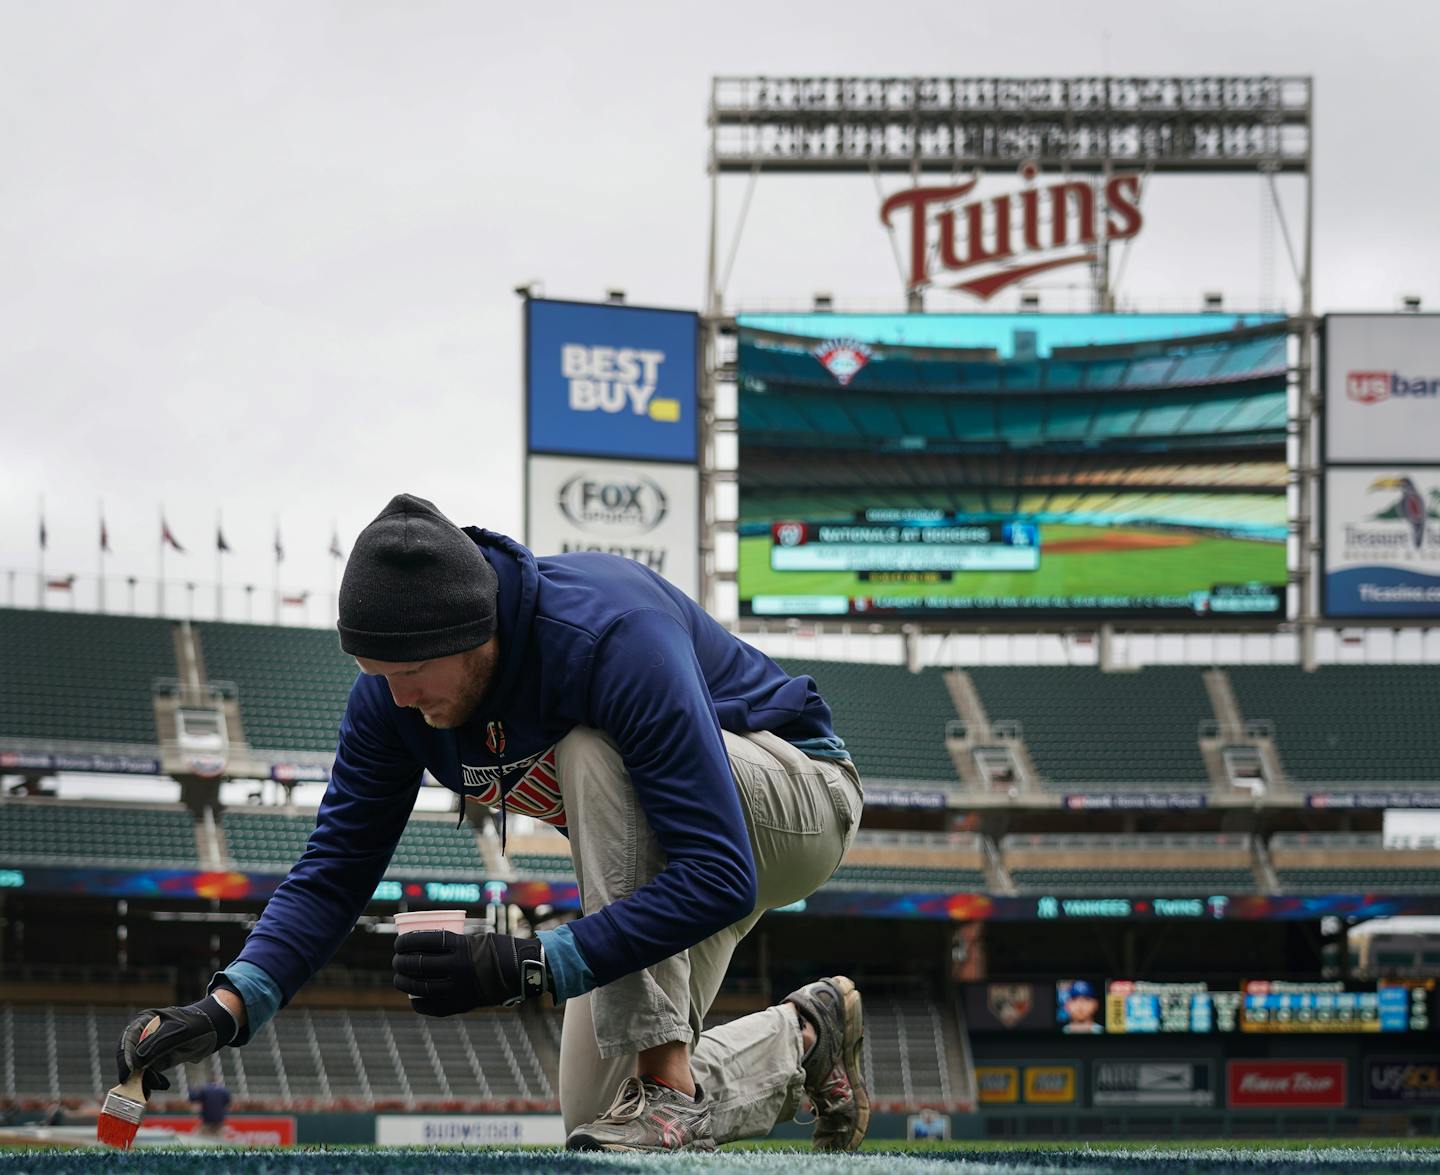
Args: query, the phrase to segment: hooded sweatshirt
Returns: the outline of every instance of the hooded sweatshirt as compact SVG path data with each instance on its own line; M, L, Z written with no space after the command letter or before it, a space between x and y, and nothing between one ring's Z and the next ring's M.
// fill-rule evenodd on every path
M627 897L542 935L562 999L660 962L716 933L754 910L757 883L748 833L721 732L770 731L815 755L847 758L813 678L791 678L764 654L734 637L679 590L637 562L591 551L538 559L511 538L471 527L465 529L497 571L499 662L494 683L472 717L459 729L432 729L417 711L396 707L383 678L361 675L352 688L341 726L331 779L305 852L273 895L237 959L223 974L247 1001L248 1036L336 952L381 880L416 800L424 769L452 791L486 801L525 795L529 810L564 829L560 812L543 813L547 767L555 744L577 725L599 729L613 740L668 864L657 876Z

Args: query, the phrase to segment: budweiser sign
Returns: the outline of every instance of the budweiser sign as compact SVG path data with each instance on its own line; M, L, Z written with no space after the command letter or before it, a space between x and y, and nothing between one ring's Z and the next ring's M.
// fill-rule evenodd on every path
M984 299L1031 276L1066 266L1096 262L1100 240L1119 241L1134 237L1143 225L1140 208L1141 172L1117 172L1105 181L1062 179L1043 185L1037 167L1028 163L1019 170L1023 189L983 199L968 199L979 184L980 174L957 185L912 188L892 195L881 206L881 220L888 227L908 215L910 287L919 288L935 284L939 273L963 275L965 279L951 285Z
M1346 1063L1340 1060L1232 1061L1227 1062L1227 1080L1230 1107L1282 1107L1343 1108L1346 1104Z

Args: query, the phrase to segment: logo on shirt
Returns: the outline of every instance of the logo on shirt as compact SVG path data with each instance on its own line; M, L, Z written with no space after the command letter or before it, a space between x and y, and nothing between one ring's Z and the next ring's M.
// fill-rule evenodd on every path
M502 721L488 721L485 744L490 753L498 757L503 755L506 745L506 737Z

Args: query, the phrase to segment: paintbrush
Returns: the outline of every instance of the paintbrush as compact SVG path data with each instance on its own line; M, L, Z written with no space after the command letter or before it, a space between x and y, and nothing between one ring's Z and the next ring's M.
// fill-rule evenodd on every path
M100 1143L124 1150L130 1149L148 1104L143 1084L144 1070L137 1067L127 1080L109 1090L97 1122L97 1139ZM146 1026L140 1037L141 1041L159 1027L160 1019L157 1015Z

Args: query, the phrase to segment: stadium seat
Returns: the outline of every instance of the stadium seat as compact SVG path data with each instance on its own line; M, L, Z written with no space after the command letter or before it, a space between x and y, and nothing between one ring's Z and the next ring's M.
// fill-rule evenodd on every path
M41 798L9 798L0 800L0 862L9 864L40 863L72 864L121 863L131 867L159 865L193 869L199 864L193 814L179 805L103 803L63 801Z

